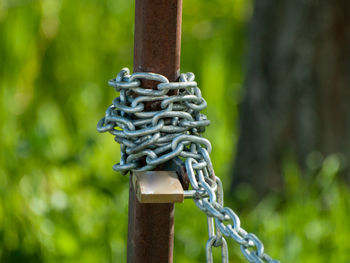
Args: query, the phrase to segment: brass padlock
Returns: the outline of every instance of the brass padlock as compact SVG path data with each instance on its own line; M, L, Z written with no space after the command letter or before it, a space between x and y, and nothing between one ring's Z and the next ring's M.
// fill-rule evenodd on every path
M185 192L180 181L176 172L174 171L146 171L142 172L133 172L132 177L133 186L138 200L141 203L182 203L184 200Z

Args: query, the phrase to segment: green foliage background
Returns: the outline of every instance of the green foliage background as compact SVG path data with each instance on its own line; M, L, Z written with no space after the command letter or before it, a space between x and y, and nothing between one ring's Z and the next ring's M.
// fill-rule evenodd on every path
M0 198L0 262L126 262L128 178L113 172L111 167L119 158L119 148L110 135L97 135L95 125L115 95L114 91L105 83L125 65L132 69L133 47L133 1L111 0L0 0ZM243 185L234 193L226 192L226 202L240 214L243 227L259 236L264 242L267 252L285 262L350 262L350 223L350 197L347 185L343 185L336 177L344 164L340 154L335 154L325 158L313 152L308 160L310 171L302 178L291 156L285 163L285 194L281 196L273 193L262 200L257 200L249 186ZM205 136L211 140L214 148L212 156L217 173L228 188L237 134L237 115L243 77L247 24L252 14L252 2L244 0L184 0L181 72L194 71L209 106L206 113L213 122ZM175 245L175 262L203 262L205 257L206 219L190 200L176 206ZM229 240L230 262L243 262L237 245ZM220 251L215 251L217 260Z

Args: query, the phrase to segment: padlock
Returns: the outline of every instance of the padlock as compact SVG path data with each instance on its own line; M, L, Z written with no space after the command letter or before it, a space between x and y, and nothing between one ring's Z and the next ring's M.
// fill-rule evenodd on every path
M143 172L133 172L132 177L133 186L138 200L141 203L182 203L184 200L185 192L177 174L175 171L145 171Z

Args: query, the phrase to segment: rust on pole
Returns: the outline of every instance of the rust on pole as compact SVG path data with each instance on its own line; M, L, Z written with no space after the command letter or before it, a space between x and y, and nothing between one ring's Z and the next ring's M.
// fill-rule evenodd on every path
M182 0L136 0L135 5L135 25L134 48L134 72L152 72L161 74L167 77L171 81L175 81L179 78L180 68L181 23L182 11ZM173 262L174 215L174 203L150 204L139 203L136 197L132 181L132 174L130 178L129 199L128 240L127 263ZM155 88L156 82L152 81L142 81L142 86L148 88ZM159 108L159 104L155 102L151 104L146 105L146 110L151 110ZM162 169L159 166L157 170Z
M152 72L161 74L167 77L171 81L175 81L179 77L180 69L180 56L181 34L181 26L182 0L136 0L135 9L135 27L134 50L134 72Z

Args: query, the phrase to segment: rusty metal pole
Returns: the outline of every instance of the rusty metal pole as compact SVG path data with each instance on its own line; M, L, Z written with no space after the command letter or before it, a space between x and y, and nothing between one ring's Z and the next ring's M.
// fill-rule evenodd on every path
M182 10L182 0L136 0L135 7L135 25L134 48L134 72L152 72L161 74L167 77L171 81L175 81L179 78L180 66L181 24ZM138 202L133 187L131 175L130 180L129 199L128 240L127 263L134 263L173 262L174 215L174 204L142 204ZM153 81L142 81L143 87L151 88L155 88L156 83ZM157 102L145 106L149 110L157 109L160 106Z

